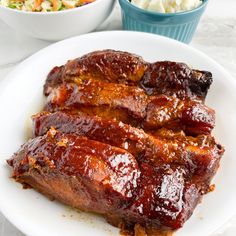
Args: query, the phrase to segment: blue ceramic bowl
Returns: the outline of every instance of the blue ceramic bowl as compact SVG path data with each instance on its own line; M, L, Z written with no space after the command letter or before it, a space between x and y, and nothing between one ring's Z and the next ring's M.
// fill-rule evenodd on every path
M206 7L208 0L203 0L203 3L199 7L192 10L178 13L160 13L139 8L130 3L128 0L119 0L120 5L122 10L122 17L123 29L128 30L147 32L165 36L171 38L178 40L185 43L189 43L191 40L194 34L200 19Z

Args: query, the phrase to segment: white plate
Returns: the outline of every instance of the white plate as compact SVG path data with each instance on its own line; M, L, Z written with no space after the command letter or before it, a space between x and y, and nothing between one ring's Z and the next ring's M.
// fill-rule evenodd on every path
M166 60L182 61L196 68L212 71L214 78L214 82L208 95L207 104L217 111L217 121L214 133L218 139L227 149L214 182L217 187L215 191L204 197L202 204L198 206L194 214L181 230L177 231L176 236L208 236L228 220L236 211L236 173L235 169L236 165L235 153L236 127L236 83L222 67L202 53L188 46L173 40L149 34L129 32L103 32L85 35L66 40L47 47L29 58L19 65L0 85L0 100L1 108L0 123L1 127L0 138L0 209L5 216L25 234L33 236L105 236L118 235L118 230L105 222L102 217L90 214L78 213L59 203L50 201L40 194L33 190L22 190L21 186L9 178L10 170L7 166L5 160L13 154L26 139L26 131L30 126L30 115L38 111L43 100L42 89L47 74L53 66L63 64L68 60L82 55L91 51L108 48L127 51L143 56L147 61Z

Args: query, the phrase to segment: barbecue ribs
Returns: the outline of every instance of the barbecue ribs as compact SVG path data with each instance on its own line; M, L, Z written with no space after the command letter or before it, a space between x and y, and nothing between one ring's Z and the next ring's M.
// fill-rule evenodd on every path
M180 98L198 98L204 101L212 81L212 73L205 71L193 70L183 63L180 63L165 61L153 63L148 63L138 56L125 52L110 50L103 50L90 53L82 57L70 61L64 66L53 68L49 74L44 87L45 96L49 94L53 88L65 81L71 82L74 81L84 79L88 80L92 78L94 80L131 85L135 85L142 88L150 95L164 94L170 96L174 95Z
M43 112L33 116L33 136L35 137L43 135L52 127L61 132L68 134L75 134L82 137L84 136L90 139L118 147L127 151L136 157L137 161L151 163L155 166L160 166L164 161L167 165L172 163L183 166L188 170L188 174L197 174L202 180L206 180L213 176L212 170L216 170L219 164L222 148L217 145L213 137L209 135L203 135L196 137L192 137L186 136L183 132L175 133L172 131L163 129L161 130L153 136L146 133L144 131L118 121L109 119L103 119L99 117L86 115L82 113L75 115L62 112L49 113L47 112Z
M138 233L141 226L148 235L152 229L165 230L174 230L180 228L191 215L204 194L211 190L210 183L220 164L221 158L224 152L224 148L216 142L211 132L215 124L215 111L203 104L212 80L211 72L194 70L182 63L164 61L152 63L145 62L141 57L129 53L110 50L93 52L69 62L62 66L53 68L47 78L44 87L44 93L46 97L46 103L43 111L33 116L33 131L32 138L22 146L7 162L13 169L13 177L19 182L27 185L52 198L79 209L102 214L111 224L135 230L137 236L144 235Z
M149 96L141 89L134 86L129 86L121 84L118 84L89 80L73 83L69 83L63 84L52 90L50 94L47 98L47 103L45 107L45 110L53 112L59 110L72 110L75 112L79 110L91 115L96 115L107 118L115 118L118 120L147 129L158 129L163 127L178 130L183 130L189 134L195 135L198 134L209 134L214 127L215 119L215 115L213 110L209 108L201 102L188 99L182 100L175 97L169 97L165 95L153 96Z
M106 217L118 218L130 225L137 223L159 227L168 227L176 229L182 226L185 221L190 215L193 209L200 199L202 191L207 191L209 184L207 180L202 183L202 176L196 176L192 179L184 176L189 172L183 165L169 164L168 161L163 161L159 164L153 165L152 160L140 160L123 149L112 146L101 142L90 140L82 136L61 133L52 129L46 135L37 137L27 142L9 162L14 169L14 176L18 181L26 183L33 186L40 191L69 205L88 211L94 211L106 215ZM217 160L222 150L218 148Z

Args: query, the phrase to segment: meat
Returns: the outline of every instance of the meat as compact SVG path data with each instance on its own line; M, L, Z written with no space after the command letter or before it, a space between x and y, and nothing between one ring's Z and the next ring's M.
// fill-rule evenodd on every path
M118 85L110 83L93 81L81 81L81 83L70 83L64 84L53 90L48 97L46 106L44 110L53 111L58 110L79 109L80 107L89 108L86 110L91 110L91 108L98 108L98 113L101 106L101 110L107 114L113 116L113 111L115 111L117 115L120 113L119 116L121 120L125 119L130 114L131 117L137 117L137 119L142 119L145 115L145 110L147 102L147 97L145 93L140 89L136 87L132 87L123 85Z
M50 111L65 110L82 111L91 115L96 115L107 118L115 118L120 121L131 124L135 126L147 129L158 129L163 127L175 130L184 130L186 133L194 135L201 134L209 134L214 127L215 119L215 115L214 111L198 101L188 100L181 100L175 97L159 96L149 96L144 93L143 90L134 86L129 86L121 84L116 84L98 81L87 80L74 83L69 83L63 84L52 90L47 99L45 110Z
M44 85L44 93L46 97L46 103L43 110L32 117L33 125L32 139L28 140L7 162L13 168L13 176L18 182L32 187L51 198L56 199L68 205L83 210L102 214L108 222L116 226L135 231L135 236L152 236L154 231L178 230L192 214L196 206L201 200L203 195L211 191L211 181L219 167L224 148L216 142L211 132L215 124L215 111L204 104L205 97L212 82L212 76L210 72L196 70L189 68L186 64L166 61L151 63L146 62L139 56L124 52L109 50L91 52L59 67L54 67L49 74Z
M116 83L135 85L142 77L147 67L147 63L143 61L141 57L125 52L110 50L104 50L102 51L96 51L85 55L80 58L75 59L68 62L65 66L59 67L55 67L49 74L46 83L44 87L44 92L46 95L50 93L51 89L64 80L69 81L75 81L78 77L84 79L93 79Z
M215 173L214 171L218 168L221 155L223 151L222 147L216 143L213 137L205 135L199 136L195 138L186 136L183 132L176 133L163 129L157 133L153 134L156 136L149 135L142 130L115 120L108 120L93 116L88 116L82 113L76 115L68 114L63 112L47 113L43 112L33 117L33 137L43 135L52 127L61 132L69 134L73 133L79 136L85 136L90 139L94 140L114 146L127 150L130 153L140 162L151 163L155 166L160 166L163 162L167 164L174 163L185 167L188 171L187 175L198 175L201 181L205 181L213 176Z
M159 94L174 95L182 99L187 97L193 99L199 99L204 101L207 94L209 88L212 83L212 73L205 71L194 70L188 67L186 64L167 61L161 61L163 62L158 62L150 64L149 65L141 81L141 86L146 90L148 94Z
M73 135L68 135L59 133L54 130L50 130L46 135L28 141L8 163L14 167L14 175L19 180L28 183L27 178L31 179L35 177L33 186L38 185L52 196L75 207L79 207L85 210L96 211L104 214L106 209L113 210L126 203L132 196L140 174L138 169L138 165L134 157L126 151L112 146ZM53 183L57 175L59 177L58 182ZM65 175L64 180L60 183L61 179ZM73 190L73 182L76 188ZM78 191L78 197L74 196ZM82 200L86 197L86 201ZM70 191L65 191L67 189Z
M128 152L110 145L88 139L71 134L63 134L54 130L50 130L46 135L37 137L25 143L8 163L14 168L13 176L20 182L29 184L41 192L47 193L50 197L55 198L74 207L89 211L97 212L111 218L118 218L122 221L127 221L127 224L132 225L140 223L157 227L168 227L174 229L179 228L191 214L192 210L201 198L200 190L197 183L187 181L184 177L185 169L181 167L177 167L168 165L163 165L159 167L154 167L148 163L137 163L136 159Z
M69 61L65 66L59 67L55 67L49 74L44 89L45 96L49 94L53 88L65 81L70 82L84 79L88 80L92 78L99 81L103 81L115 83L119 83L133 86L133 85L141 87L150 95L163 94L172 96L176 96L182 99L187 98L205 100L208 90L212 82L212 73L205 71L193 70L183 63L179 63L167 61L148 63L144 61L141 57L125 52L110 50L104 50L102 51L97 51L87 54L82 57Z
M60 66L60 67L57 66L53 68L48 75L47 78L46 82L44 86L44 93L45 95L49 95L53 88L54 88L63 83L62 73L63 75L64 66Z

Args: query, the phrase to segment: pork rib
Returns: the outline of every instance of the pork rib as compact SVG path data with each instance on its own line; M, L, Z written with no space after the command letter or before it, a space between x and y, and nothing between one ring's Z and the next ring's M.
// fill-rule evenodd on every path
M215 173L211 169L217 170L219 164L220 158L223 152L223 148L215 142L214 138L210 136L204 135L196 137L197 138L185 136L183 132L177 133L164 129L155 134L155 137L146 133L142 130L115 120L105 119L94 116L88 116L82 113L75 115L70 114L58 111L60 112L51 113L43 112L33 116L33 137L43 135L52 127L61 132L69 134L72 133L81 136L86 136L87 138L121 148L126 150L134 156L141 162L146 162L151 163L155 166L159 166L163 163L170 164L172 163L183 166L188 170L188 175L197 175L202 182L212 178Z
M194 181L185 179L184 175L185 169L181 167L177 167L164 164L158 167L154 167L148 163L138 163L132 155L121 149L95 141L89 140L83 137L79 137L72 134L63 134L54 130L50 130L45 136L40 136L27 142L20 149L8 162L14 171L13 176L19 182L28 184L38 190L71 206L85 210L104 214L107 218L126 223L128 225L133 225L140 222L143 226L149 226L174 229L181 227L191 214L196 205L201 198L201 191L198 184Z
M140 83L142 88L149 94L154 95L159 94L163 94L171 96L175 95L179 98L184 99L184 98L199 99L204 101L211 84L212 84L212 74L207 71L201 71L192 69L183 63L179 63L168 61L162 61L158 62L149 64L147 69Z
M71 185L67 181L67 186L63 185L59 186L54 176L48 177L51 171L57 174L62 173L65 175L64 181L70 180L65 176L71 176L72 183L74 177L79 177L76 181L78 196L72 206L79 204L82 209L93 211L94 207L99 212L103 213L102 207L107 208L111 210L119 207L120 204L123 204L131 198L139 176L138 165L134 157L124 150L103 143L90 140L84 137L79 137L74 135L58 133L55 129L51 129L45 136L41 136L35 139L30 140L22 146L19 152L15 154L12 160L8 161L9 165L14 166L14 177L20 180L21 176L30 175L30 170L34 171L38 169L38 173L42 175L42 180L46 182L41 184L47 188L43 191L54 192L56 198L63 201L64 194L66 199L70 194L72 189L68 192L63 190ZM84 196L88 197L86 201L80 197L80 192ZM46 184L50 184L51 190ZM42 174L46 174L45 179ZM49 182L47 183L47 178L49 178ZM45 166L45 168L39 169Z
M185 64L167 61L163 61L154 63L146 63L141 57L125 52L110 50L105 50L101 51L97 51L87 54L82 57L70 61L64 66L54 68L49 74L44 87L45 96L49 94L51 90L64 81L70 82L78 79L91 79L115 83L120 83L130 85L135 85L141 87L150 95L163 94L172 96L174 95L180 98L194 98L204 100L212 81L212 73L205 71L193 70Z
M50 93L51 89L62 82L63 80L68 81L74 81L78 77L85 79L93 79L116 83L135 85L142 77L147 67L147 63L139 56L125 52L110 50L105 50L101 51L97 51L89 53L79 58L69 61L65 66L59 67L55 67L49 74L46 82L44 88L44 92L46 95Z
M134 86L129 86L121 84L115 84L91 80L83 80L76 83L69 83L63 84L52 90L47 99L45 110L53 112L59 110L67 110L82 111L91 115L96 115L107 118L116 118L117 120L147 129L158 129L163 127L175 130L183 130L187 133L192 135L203 134L209 134L214 127L215 119L215 112L199 101L187 100L181 100L175 97L159 96L149 96L144 93L143 90Z

